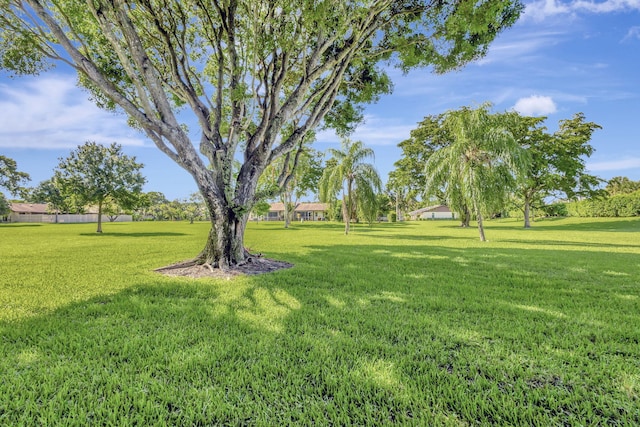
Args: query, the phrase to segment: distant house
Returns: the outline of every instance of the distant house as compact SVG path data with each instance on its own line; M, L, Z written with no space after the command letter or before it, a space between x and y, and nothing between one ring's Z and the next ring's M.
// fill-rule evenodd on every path
M320 221L325 219L326 215L329 205L325 203L299 203L294 210L294 219L299 220Z
M265 220L272 221L284 221L284 216L285 208L284 203L279 202L275 202L270 204L270 208Z
M318 221L326 219L326 212L328 209L328 204L322 203L306 203L298 203L293 210L293 220L297 220ZM270 203L270 208L268 214L262 219L269 221L284 221L284 215L285 211L284 204L280 202ZM256 216L252 216L251 220L257 220Z
M48 208L48 204L14 203L10 203L10 213L6 220L10 222L33 223L80 223L97 222L98 218L97 212L97 208L93 207L89 208L86 214L56 214L54 210ZM113 221L118 222L125 222L132 221L131 215L120 215ZM109 216L102 214L103 222L109 222Z
M10 203L10 212L7 218L8 222L53 222L51 221L42 221L42 217L49 215L48 204L15 203ZM34 219L40 219L37 221Z
M457 218L457 214L451 211L448 206L442 205L435 205L416 210L408 213L411 219L411 220L426 219L453 219Z

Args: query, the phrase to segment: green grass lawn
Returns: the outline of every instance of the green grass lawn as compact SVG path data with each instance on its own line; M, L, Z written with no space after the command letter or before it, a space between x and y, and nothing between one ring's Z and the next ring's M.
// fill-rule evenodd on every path
M479 243L476 229L460 229L455 222L417 222L358 226L346 237L340 224L306 222L285 230L280 223L251 223L245 241L252 251L295 264L294 268L265 275L228 280L169 278L153 273L152 269L189 258L201 249L209 226L204 223L106 223L103 236L94 234L95 224L0 224L0 425L143 425L539 425L640 425L640 219L563 219L539 221L529 231L513 220L487 222L487 243Z

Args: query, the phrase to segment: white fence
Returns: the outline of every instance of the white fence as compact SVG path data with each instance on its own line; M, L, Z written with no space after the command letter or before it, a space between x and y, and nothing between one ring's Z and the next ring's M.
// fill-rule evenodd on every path
M18 214L12 213L9 217L9 222L32 223L56 223L56 214ZM98 222L98 214L57 214L57 223L85 223ZM132 215L120 215L112 222L132 222ZM105 223L110 222L108 215L102 215L102 221Z

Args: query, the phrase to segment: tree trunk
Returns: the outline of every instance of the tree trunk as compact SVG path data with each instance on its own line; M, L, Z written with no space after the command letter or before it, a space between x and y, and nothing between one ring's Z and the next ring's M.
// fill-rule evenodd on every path
M284 215L284 228L288 229L291 221L290 204L290 196L289 198L286 192L283 195Z
M97 233L102 233L102 208L103 202L100 200L98 203L98 218Z
M211 215L211 222L212 226L210 231L204 248L200 254L195 258L196 263L209 265L214 268L226 269L244 263L249 255L248 251L244 248L244 234L248 218L248 214L238 216L230 209L227 215Z
M530 221L530 200L527 196L524 199L524 228L531 228Z
M345 235L349 234L350 228L350 223L353 216L354 206L354 200L352 187L353 183L351 178L347 178L347 186L346 203L345 200L345 195L343 191L343 212L344 212L343 216L345 220Z
M477 212L477 219L480 241L484 242L487 240L486 239L483 226L483 221L481 213L478 210Z
M461 227L465 228L469 227L470 224L471 214L468 208L466 207L465 206L463 213L462 211Z
M343 219L345 223L345 235L349 235L348 234L350 230L350 219L349 208L346 204L344 194L342 200L342 205Z

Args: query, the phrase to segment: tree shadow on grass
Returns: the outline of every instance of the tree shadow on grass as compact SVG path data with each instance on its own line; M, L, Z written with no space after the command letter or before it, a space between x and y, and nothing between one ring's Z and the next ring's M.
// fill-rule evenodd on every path
M625 243L612 243L612 244L600 242L596 242L594 243L590 242L578 241L556 240L522 239L523 240L513 239L500 239L501 242L506 242L518 244L541 246L557 246L559 247L566 246L592 248L640 248L640 245L629 244Z
M287 229L284 226L284 221L262 221L258 222L250 222L249 224L253 226L255 230L279 232L283 230L295 232L306 230L310 228L325 229L334 229L339 230L340 228L344 228L344 225L335 222L325 221L319 221L315 222L309 221L304 222L292 221Z
M345 226L343 222L327 221L308 221L302 222L296 221L292 221L288 229L286 230L297 231L307 230L311 228L316 229L344 230ZM382 222L375 222L370 225L365 223L352 223L350 231L353 232L368 232L381 229L400 228L405 228L408 224L401 222L392 223ZM255 229L279 231L284 229L284 222L265 221L263 222L251 222L255 228ZM277 224L280 226L267 226Z
M235 425L388 424L443 425L455 421L464 424L504 423L508 425L561 424L569 420L575 424L640 423L635 398L619 386L625 372L632 381L638 373L638 331L624 325L638 324L636 254L613 254L605 266L620 275L602 276L604 252L510 248L454 248L424 244L396 246L351 244L339 247L308 245L309 255L279 254L296 267L261 276L224 281L157 278L113 295L100 296L22 321L0 324L1 349L0 417L8 424L28 424L36 419L43 424Z
M431 241L444 240L471 240L475 241L478 240L477 233L477 229L474 234L471 234L467 236L439 235L433 234L410 234L404 233L400 235L390 234L379 234L374 236L381 239L398 240L411 240L427 242Z
M0 385L0 419L4 425L30 424L37 420L44 425L110 423L125 425L179 425L255 423L260 413L269 412L268 400L275 396L266 393L273 383L266 384L254 369L268 369L269 359L279 352L275 341L284 330L283 321L290 312L299 308L299 302L282 290L261 288L249 282L196 284L182 280L162 280L129 289L113 295L100 296L64 307L41 316L16 322L0 323L1 346L3 381Z
M527 229L520 227L523 231L534 233L538 231L542 232L546 230L573 231L594 231L617 232L640 232L640 218L618 218L614 220L608 220L601 218L581 218L581 222L567 222L565 218L550 218L532 222L532 227ZM514 230L513 226L500 225L499 223L489 223L488 227L495 229L503 229Z

